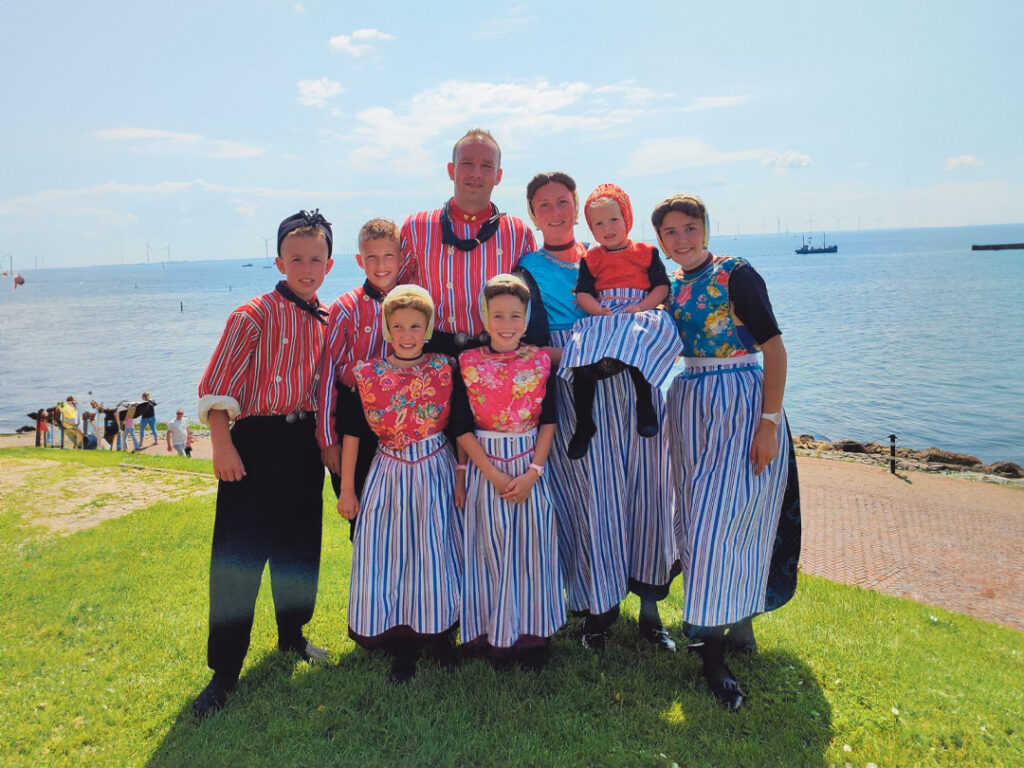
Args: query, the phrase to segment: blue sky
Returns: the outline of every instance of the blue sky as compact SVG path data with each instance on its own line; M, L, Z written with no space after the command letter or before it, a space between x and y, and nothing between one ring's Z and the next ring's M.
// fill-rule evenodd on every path
M525 217L524 186L537 171L561 169L575 176L583 195L604 180L621 184L634 200L637 238L652 236L644 222L655 202L672 192L689 191L703 195L720 234L750 233L816 230L1003 223L1024 221L1024 59L1018 51L1024 4L1005 2L574 3L438 4L375 2L0 2L0 104L0 254L13 254L16 268L130 263L167 258L177 259L260 258L280 219L300 208L319 207L335 225L336 252L352 253L360 223L377 214L402 221L411 211L438 206L452 190L445 168L453 141L471 126L489 127L502 144L504 176L493 197L501 208Z

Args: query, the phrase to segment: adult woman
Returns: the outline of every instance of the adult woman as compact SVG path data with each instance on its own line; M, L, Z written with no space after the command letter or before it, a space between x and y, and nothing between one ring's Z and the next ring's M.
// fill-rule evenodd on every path
M664 433L646 439L637 434L634 409L635 394L629 374L620 372L598 382L593 411L598 430L587 455L578 461L569 461L565 448L576 427L571 388L558 378L558 429L549 461L559 534L559 554L570 610L585 617L582 639L584 647L600 649L628 591L641 597L640 630L644 638L666 650L675 651L675 645L661 621L656 603L666 596L677 565L667 444ZM551 344L553 360L570 336L574 322L584 315L575 305L573 291L585 247L573 237L578 208L575 181L563 172L537 174L527 187L528 212L543 236L544 247L521 258L517 270L531 288L531 321L525 339L534 344ZM659 390L654 392L654 404L660 419L664 417L664 401Z

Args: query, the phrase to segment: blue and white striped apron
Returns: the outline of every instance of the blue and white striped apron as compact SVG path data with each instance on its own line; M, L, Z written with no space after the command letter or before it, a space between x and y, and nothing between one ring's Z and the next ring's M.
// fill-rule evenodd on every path
M660 309L634 313L622 313L622 309L646 298L647 291L632 289L600 291L599 303L612 311L611 315L594 315L582 318L574 324L570 337L564 347L558 375L568 381L572 381L574 368L586 366L608 357L639 369L648 382L657 387L662 385L682 350L682 343L675 325L668 313Z
M518 504L504 501L475 465L470 464L467 473L467 496L465 512L465 576L462 591L461 635L464 644L482 636L493 647L509 648L523 635L549 638L564 624L566 615L559 568L555 513L549 494L549 477L547 473L536 482L528 499ZM498 469L513 478L526 472L534 454L538 432L534 429L525 433L505 433L477 430L475 434L484 451Z
M767 578L787 479L790 438L784 419L777 429L779 455L756 477L749 450L761 419L764 372L755 353L731 358L685 358L685 368L672 382L668 396L668 429L671 446L678 518L681 524L680 550L685 581L684 621L706 628L731 624L764 611Z
M431 635L447 631L458 622L461 574L462 517L454 504L454 458L442 432L416 442L399 451L379 445L366 481L354 534L348 611L349 633L354 639L373 638L395 627L408 627L413 633Z
M593 412L597 431L583 460L569 461L564 450L576 427L571 386L559 377L557 390L559 422L550 462L552 495L558 515L560 560L570 610L603 613L620 603L630 590L646 595L650 586L665 594L672 577L672 566L677 562L676 537L673 527L673 499L668 456L668 440L663 428L657 436L645 439L636 433L635 390L627 371L597 382ZM660 389L653 390L653 402L660 419L664 423L665 405ZM551 331L551 344L558 347L565 344L572 331Z

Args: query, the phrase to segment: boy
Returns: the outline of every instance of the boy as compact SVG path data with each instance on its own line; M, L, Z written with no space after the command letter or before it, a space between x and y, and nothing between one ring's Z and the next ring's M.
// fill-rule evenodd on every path
M219 481L211 557L208 662L214 677L192 705L195 716L201 719L221 708L237 681L249 644L255 604L265 563L269 562L280 649L312 662L327 660L327 652L306 641L301 628L311 619L316 597L321 545L323 469L315 437L315 368L322 349L327 313L321 308L315 293L332 267L332 229L318 211L302 211L284 220L278 228L276 268L286 277L271 291L234 310L199 385L199 419L210 426L214 472Z
M387 219L375 218L363 225L359 232L357 262L367 275L363 285L340 296L331 305L324 351L319 368L317 406L317 436L323 462L330 470L332 483L336 496L340 496L341 482L341 447L346 415L339 406L343 390L355 388L353 370L355 363L385 357L388 352L381 321L381 302L397 281L398 270L401 262L400 233L395 223ZM355 495L359 498L377 446L375 436L360 441L355 471Z

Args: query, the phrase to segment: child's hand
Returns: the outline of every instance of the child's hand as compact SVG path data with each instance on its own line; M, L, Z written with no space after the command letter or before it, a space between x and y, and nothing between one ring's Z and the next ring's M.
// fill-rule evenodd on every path
M456 476L454 491L454 501L455 507L461 510L465 508L466 494L465 474L463 472L459 472Z
M488 478L488 480L491 484L500 494L504 494L505 489L509 486L513 479L512 477L504 473L499 470L495 469Z
M750 451L750 458L754 466L754 475L760 475L768 464L778 455L777 426L767 419L762 419L753 439Z
M588 314L595 316L610 316L613 312L607 307L602 305L597 307L593 311Z
M221 446L219 450L215 449L213 453L213 466L215 476L220 480L227 482L239 481L246 475L246 471L238 453L233 444L229 441L227 445Z
M528 498L532 489L538 478L537 473L529 471L512 479L501 493L502 499L512 503L522 503Z
M336 443L321 450L321 456L322 462L334 475L341 475L341 443Z
M359 509L359 502L354 492L350 491L346 491L343 489L338 499L337 506L338 513L345 519L352 520L358 515Z
M621 309L620 312L622 314L630 314L639 312L644 311L638 301L637 303L631 304Z

